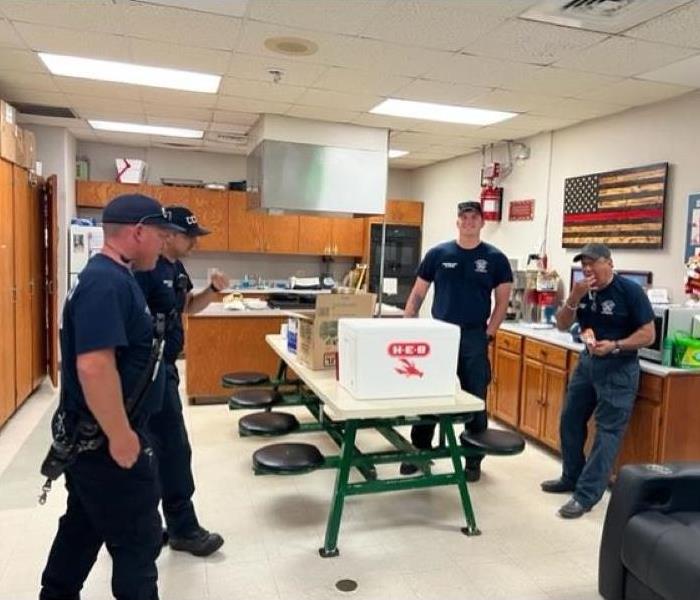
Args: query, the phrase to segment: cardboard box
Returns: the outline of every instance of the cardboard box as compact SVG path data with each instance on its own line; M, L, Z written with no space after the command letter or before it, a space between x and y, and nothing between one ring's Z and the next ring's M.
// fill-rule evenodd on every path
M136 184L145 182L146 176L147 163L144 161L139 159L125 158L118 158L116 161L116 181L122 183L134 183Z
M376 294L322 294L317 297L315 314L311 315L296 315L298 323L297 334L297 356L302 363L312 369L319 369L334 368L336 363L338 335L338 319L345 317L373 317L376 300Z
M0 99L0 157L13 163L17 163L18 147L20 134L20 130L16 123L16 112L13 106Z
M338 376L339 382L355 398L366 400L419 397L454 396L458 387L456 375L460 335L460 329L455 325L432 319L340 319L338 332L339 362Z
M24 129L22 131L23 151L24 157L23 166L32 171L35 169L36 157L36 135L31 131Z

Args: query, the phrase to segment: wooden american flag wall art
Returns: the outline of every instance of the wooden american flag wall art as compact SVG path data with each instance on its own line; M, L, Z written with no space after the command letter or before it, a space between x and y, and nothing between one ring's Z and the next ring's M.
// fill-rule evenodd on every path
M562 248L577 248L591 242L599 242L615 248L663 248L663 222L668 170L668 163L659 163L646 166L575 177L565 178L564 193L564 217L562 240Z

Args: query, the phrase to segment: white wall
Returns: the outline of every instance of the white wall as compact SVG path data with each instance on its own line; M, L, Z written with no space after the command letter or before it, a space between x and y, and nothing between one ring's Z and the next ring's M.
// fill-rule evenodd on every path
M535 219L529 222L509 222L506 217L499 223L487 223L482 238L501 248L508 256L520 259L522 267L527 253L537 252L546 232L546 247L551 267L559 271L568 287L569 270L575 251L561 248L564 178L660 162L670 162L665 212L664 248L660 250L613 250L613 259L618 268L652 270L654 275L654 286L668 288L674 301L683 303L684 256L688 193L700 191L700 170L696 161L700 150L700 93L696 92L668 101L634 109L551 133L540 134L526 141L532 148L531 158L516 165L513 173L502 183L505 189L504 214L509 200L535 198ZM477 153L419 169L414 171L413 194L425 202L423 246L426 250L439 241L455 237L456 203L466 199L478 199L481 156Z

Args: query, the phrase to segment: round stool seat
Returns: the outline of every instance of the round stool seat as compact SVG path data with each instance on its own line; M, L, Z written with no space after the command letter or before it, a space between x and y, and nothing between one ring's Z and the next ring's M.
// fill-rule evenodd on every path
M282 473L297 473L311 471L323 465L325 459L316 446L302 443L282 443L265 446L256 451L253 455L253 467L267 471Z
M269 381L269 377L266 373L258 372L253 372L241 371L224 374L222 377L222 386L227 387L258 385L270 382Z
M295 416L289 413L279 412L259 412L244 416L239 421L239 431L243 434L265 436L283 435L299 428L300 424Z
M525 446L524 438L518 434L507 430L487 429L477 433L465 431L460 435L460 439L463 445L470 446L479 450L485 454L506 455L518 454L524 450Z
M281 395L276 391L269 389L242 389L234 392L230 398L230 404L237 407L248 408L268 408L280 401Z

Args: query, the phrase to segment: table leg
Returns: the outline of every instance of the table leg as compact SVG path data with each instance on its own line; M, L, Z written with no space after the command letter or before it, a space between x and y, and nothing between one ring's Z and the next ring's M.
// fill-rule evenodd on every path
M352 420L346 422L343 434L343 440L341 448L340 462L337 474L331 508L328 519L324 543L323 547L319 549L319 554L323 557L333 557L338 556L337 540L348 483L349 473L355 449L355 442L357 426L357 422Z
M480 535L481 533L476 524L475 518L470 498L462 465L460 453L460 448L456 439L452 419L450 415L441 415L440 420L441 429L446 437L455 474L464 512L466 517L467 527L462 528L462 532L469 536Z

